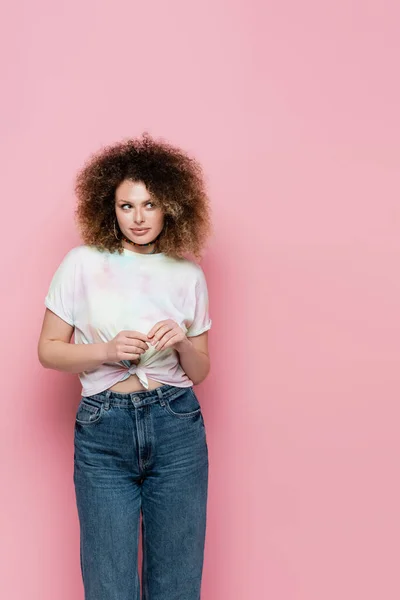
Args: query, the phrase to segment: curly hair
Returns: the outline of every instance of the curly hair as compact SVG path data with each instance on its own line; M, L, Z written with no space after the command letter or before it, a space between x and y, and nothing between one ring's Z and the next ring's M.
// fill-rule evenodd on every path
M205 189L202 168L198 162L181 149L174 146L162 139L154 140L146 131L141 138L129 139L104 147L98 152L90 156L75 178L75 193L78 199L75 211L75 220L84 244L96 246L100 251L105 250L121 254L123 250L121 243L114 235L115 209L115 189L126 179L143 182L149 191L159 202L164 212L164 226L157 244L158 250L172 257L181 258L187 253L191 253L199 261L202 256L202 251L207 239L213 231L210 216L210 201Z

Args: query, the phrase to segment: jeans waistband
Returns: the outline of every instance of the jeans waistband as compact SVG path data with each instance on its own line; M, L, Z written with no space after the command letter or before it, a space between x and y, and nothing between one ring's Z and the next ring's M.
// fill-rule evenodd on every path
M136 406L146 405L161 401L162 404L163 399L170 399L193 386L181 387L166 384L151 390L143 390L126 393L118 392L110 390L105 390L99 393L87 397L87 398L100 401L108 405L129 406L133 404Z

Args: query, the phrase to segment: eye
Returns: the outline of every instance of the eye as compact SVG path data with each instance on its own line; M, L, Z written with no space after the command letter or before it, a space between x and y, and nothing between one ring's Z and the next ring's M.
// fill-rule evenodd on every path
M146 203L146 207L148 204L152 204L154 208L157 205L154 203L155 202L149 201ZM124 203L121 207L122 209L126 206L132 207L131 206L129 203Z

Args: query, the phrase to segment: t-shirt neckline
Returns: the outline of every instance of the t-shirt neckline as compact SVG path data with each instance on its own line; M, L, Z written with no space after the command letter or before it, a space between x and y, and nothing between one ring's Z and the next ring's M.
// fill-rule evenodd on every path
M155 259L159 257L164 257L165 255L166 254L162 252L153 254L154 253L142 254L128 249L124 247L123 248L123 255L126 256L149 260L150 259Z

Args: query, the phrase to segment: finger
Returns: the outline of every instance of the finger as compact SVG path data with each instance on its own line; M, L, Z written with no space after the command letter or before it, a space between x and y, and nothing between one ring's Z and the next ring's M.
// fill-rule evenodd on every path
M168 332L171 331L171 327L168 325L163 325L163 326L159 328L156 332L154 336L150 341L151 345L156 345L157 342L161 340L164 335Z
M133 361L133 362L137 360L138 362L140 359L140 355L139 357L137 353L127 352L123 352L122 354L122 358L119 360L126 360Z
M152 338L155 333L161 328L165 325L165 321L160 321L156 323L147 334L148 338Z
M126 342L125 340L124 346L129 349L143 349L145 352L148 348L148 346L146 342L139 340L135 339L134 341L130 341L129 338Z
M175 340L173 339L177 337L179 338L179 333L173 330L169 333L165 334L161 340L160 341L159 345L157 345L157 350L159 351L174 344L179 339Z
M125 346L132 348L132 347L136 347L141 348L145 351L148 349L148 345L151 341L142 341L141 339L131 338L126 338L124 341Z
M148 339L147 335L141 332L136 331L132 330L129 330L125 332L126 337L129 338L139 339L145 342L149 340Z
M146 352L149 346L145 345L141 346L142 342L138 342L137 344L126 344L124 345L124 349L123 351L130 353L136 353L140 354Z

